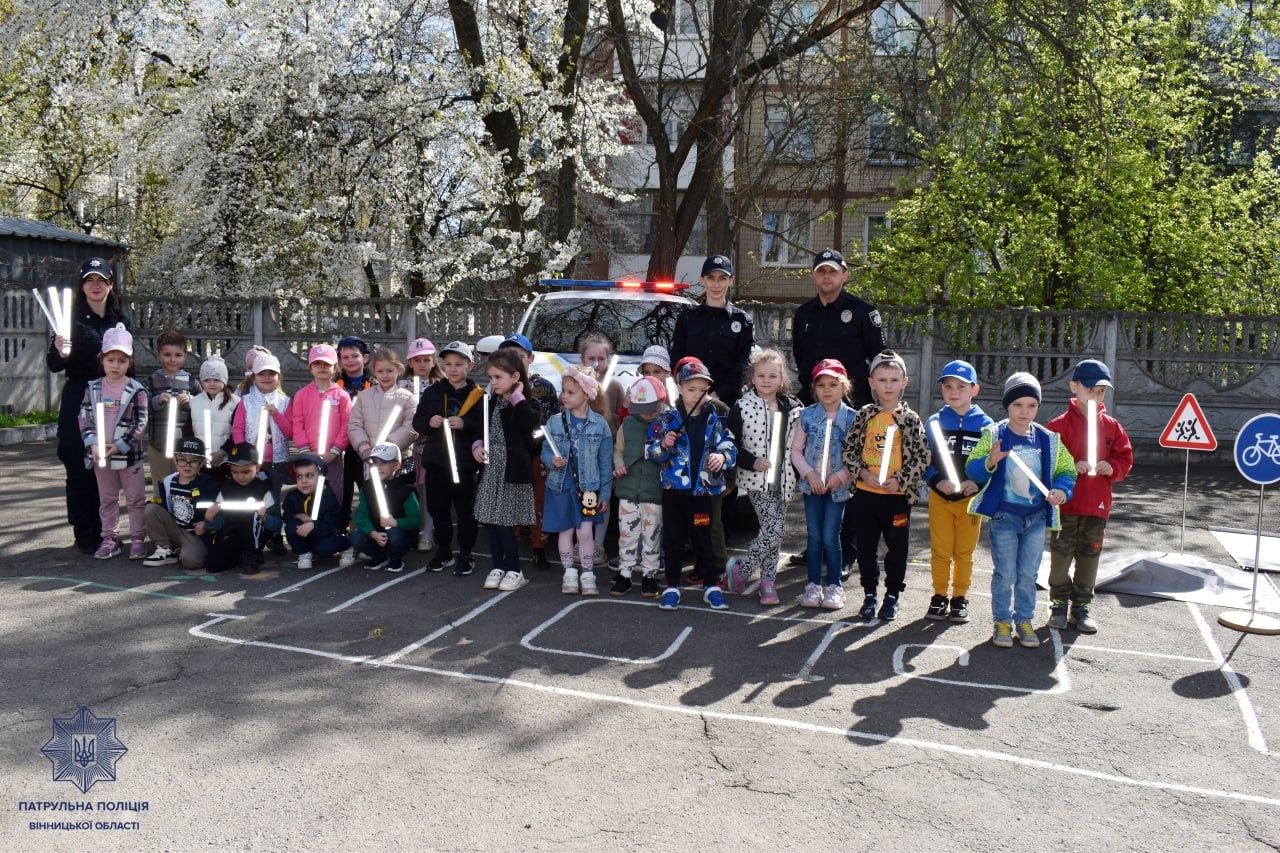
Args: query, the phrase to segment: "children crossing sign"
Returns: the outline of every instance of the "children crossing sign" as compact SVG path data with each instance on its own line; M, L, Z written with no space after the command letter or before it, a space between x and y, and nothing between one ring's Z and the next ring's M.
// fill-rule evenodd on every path
M1163 448L1209 451L1216 450L1218 443L1194 395L1187 392L1159 438L1159 443Z

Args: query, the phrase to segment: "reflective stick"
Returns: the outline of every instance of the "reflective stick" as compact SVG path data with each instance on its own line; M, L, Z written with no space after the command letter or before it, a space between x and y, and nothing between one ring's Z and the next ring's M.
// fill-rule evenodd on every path
M61 324L53 315L43 299L35 288L31 288L31 292L41 310L44 314L49 324L51 331L58 335L62 334Z
M102 401L95 403L95 430L98 441L98 463L99 467L105 467L107 463L105 441L106 437L103 433L105 421L105 405Z
M1032 485L1046 497L1049 495L1049 490L1024 461L1019 457L1017 453L1010 453L1009 457L1015 464L1028 478Z
M49 308L53 315L56 322L56 330L60 336L67 337L66 330L66 324L62 309L62 303L59 292L56 287L50 286L47 289L49 304Z
M178 411L178 401L175 395L170 393L167 409L165 455L168 458L173 458L175 450L174 446L177 423Z
M960 481L954 466L954 461L950 452L939 421L932 419L929 423L929 430L937 448L937 454L940 459L945 478L954 483L959 487Z
M489 450L490 434L489 413L490 409L489 404L489 395L487 390L483 396L483 407L482 411L483 423L483 448L487 462Z
M782 426L782 411L773 412L768 455L769 468L767 475L768 486L777 483L778 472L781 466L779 456Z
M380 472L376 465L371 465L369 471L371 484L372 484L379 515L379 521L378 526L381 526L381 519L389 515L386 499Z
M452 481L455 485L460 483L460 480L456 456L453 431L449 425L446 417L442 425L447 453L449 459Z
M548 430L544 427L540 431L541 436L553 452L553 456L563 458L560 453Z
M319 433L317 437L317 446L318 454L323 461L328 451L328 443L329 423L331 403L328 397L323 397L319 423Z
M235 512L257 512L264 504L253 498L248 498L243 500L230 500L224 501L219 504L213 501L200 502L195 505L199 509L203 509L218 505L222 511Z
M257 428L256 442L256 446L258 453L259 461L262 465L267 463L265 452L267 443L267 438L270 428L270 418L269 413L265 407L260 410Z
M832 428L832 421L828 418L825 425L824 442L820 470L821 480L825 485L830 473L830 444Z
M67 349L69 352L72 326L72 307L73 293L71 288L63 288L62 293L62 305L61 320L63 332L63 337L68 340Z
M311 518L318 521L322 497L326 489L326 480L325 476L322 472L317 479L317 484L311 511Z
M673 407L675 407L678 396L678 390L675 381L670 377L665 378L665 385L668 397L668 403Z
M1093 476L1097 474L1098 451L1098 416L1097 401L1090 399L1087 403L1087 455L1088 475Z
M611 357L606 370L600 382L600 387L602 394L607 388L615 371L618 361L618 357L616 354Z
M384 443L387 439L392 429L397 418L402 414L402 411L397 405L389 414L387 419L374 441L374 446Z
M211 409L206 408L203 413L205 452L206 465L211 465L212 459L212 413Z
M888 478L889 470L894 442L897 430L896 424L891 424L886 428L884 450L883 448L879 472L879 481L882 488L884 483Z
M413 391L415 399L419 398L421 394L421 379L417 376L413 376Z

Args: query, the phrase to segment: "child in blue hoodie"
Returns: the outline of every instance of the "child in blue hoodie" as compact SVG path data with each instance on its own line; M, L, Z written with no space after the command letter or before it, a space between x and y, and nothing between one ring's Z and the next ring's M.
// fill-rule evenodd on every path
M1042 398L1039 382L1029 373L1018 372L1006 379L1002 401L1010 417L985 428L965 467L969 477L982 489L969 503L969 513L990 519L988 528L994 568L991 589L994 626L993 643L1000 647L1012 647L1015 624L1019 644L1032 649L1041 644L1032 624L1036 597L1036 578L1045 544L1045 530L1060 530L1059 507L1071 497L1076 478L1075 462L1058 435L1034 422Z

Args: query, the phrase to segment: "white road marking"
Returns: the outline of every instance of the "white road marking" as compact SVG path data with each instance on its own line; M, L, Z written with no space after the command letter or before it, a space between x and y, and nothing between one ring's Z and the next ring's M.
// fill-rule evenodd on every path
M588 600L578 601L563 608L548 619L528 632L520 641L521 646L533 651L637 665L646 665L660 662L672 656L692 632L692 627L686 625L662 653L654 657L638 658L628 658L534 645L532 641L541 633L580 606L595 603L649 606L644 602L615 601L608 599Z
M1198 606L1194 603L1186 602L1213 659L1226 681L1241 711L1248 734L1248 740L1250 747L1264 754L1269 754L1268 747L1255 711L1248 696L1243 683L1226 660Z
M379 665L491 685L517 687L542 693L693 717L748 723L885 744L891 744L1000 762L1092 779L1125 786L1161 790L1280 807L1280 800L1246 793L1128 777L1011 754L932 741L871 733L780 718L724 712L700 707L677 706L526 681L508 677L483 675L401 663ZM191 635L220 642L298 652L354 663L370 663L368 656L356 657L256 640L243 640L210 633L206 629L224 620L223 615L188 630Z
M287 593L339 571L343 571L343 567L336 567L306 577L302 580L286 587L264 596L263 598L270 599Z
M967 687L1000 691L1033 694L1056 694L1066 692L1071 688L1069 674L1066 668L1062 644L1057 632L1051 630L1055 656L1055 667L1051 674L1057 683L1052 687L1044 689L1002 684L960 680L920 674L908 671L905 664L905 651L910 648L931 649L949 649L959 653L956 658L960 666L969 666L969 652L962 647L942 644L901 644L895 649L893 657L893 668L896 675L907 678Z
M1115 654L1150 657L1190 662L1211 664L1216 662L1210 659L1159 653L1086 645L1078 643L1071 643L1070 651L1080 650L1094 651Z
M469 621L512 594L513 590L500 593L457 619L452 621L426 636L388 655L373 661L375 665L391 664L452 630L456 627Z
M382 591L402 582L422 574L426 571L425 566L415 571L403 574L393 579L356 596L326 611L327 614L339 612Z

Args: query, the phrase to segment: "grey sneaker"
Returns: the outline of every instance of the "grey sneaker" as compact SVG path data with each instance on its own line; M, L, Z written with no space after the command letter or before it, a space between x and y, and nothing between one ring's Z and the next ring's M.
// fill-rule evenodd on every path
M1011 621L995 621L992 642L998 647L1007 648L1011 648L1014 643L1012 631L1013 626Z
M1067 628L1068 622L1068 605L1066 601L1055 599L1051 601L1050 614L1047 626L1052 629L1063 630Z
M1098 630L1098 625L1091 615L1089 605L1079 604L1073 604L1070 611L1069 622L1074 625L1077 631L1084 634L1095 634Z
M1023 621L1016 624L1016 632L1019 643L1024 647L1029 648L1038 648L1040 645L1040 641L1031 622L1029 621Z

